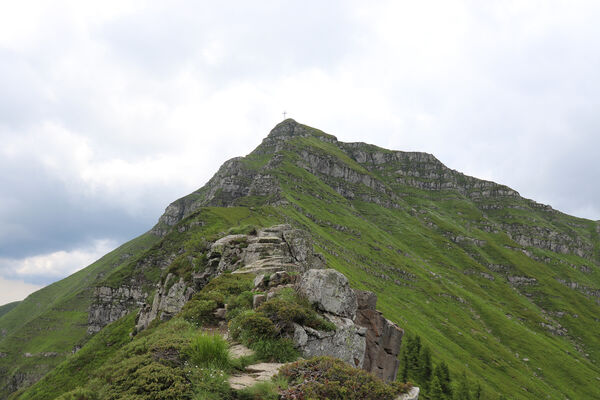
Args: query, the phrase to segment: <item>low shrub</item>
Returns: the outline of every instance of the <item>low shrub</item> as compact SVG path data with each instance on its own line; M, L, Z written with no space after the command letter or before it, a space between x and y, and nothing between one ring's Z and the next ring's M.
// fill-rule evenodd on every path
M214 292L218 292L222 294L226 297L230 295L237 295L245 291L249 291L253 289L253 278L247 274L235 274L225 273L213 279L202 289L201 293Z
M230 320L237 316L243 311L252 309L254 292L253 294L251 291L245 291L237 295L233 295L229 297L226 301L227 307L227 312L226 319Z
M248 388L241 390L236 393L238 400L275 400L279 399L279 394L280 390L287 388L287 381L280 379L276 379L272 381L259 382Z
M330 331L335 330L335 325L319 316L306 300L298 296L288 297L281 296L270 299L263 304L256 310L263 313L282 329L290 329L294 323L310 327L317 330Z
M289 383L289 388L282 391L282 399L296 399L301 398L312 399L351 400L392 400L408 390L410 386L396 382L388 384L366 371L352 367L340 360L330 357L317 357L312 359L299 361L283 366L280 370L278 376L286 379Z
M231 357L229 353L229 346L227 342L221 335L201 333L193 339L187 348L184 349L184 353L191 365L199 367L225 370L229 370L231 366Z
M57 398L57 400L97 400L98 398L96 392L86 389L79 388L64 394Z
M186 303L182 310L180 315L187 321L197 326L208 325L215 323L214 311L218 308L218 304L216 301L212 300L201 299L195 298Z
M278 332L272 321L263 314L250 310L240 313L240 314L229 322L229 330L231 335L234 340L239 340L245 344L248 345L255 341L263 339L274 339Z
M279 338L277 339L264 339L253 342L250 346L256 353L256 356L263 361L272 362L288 362L296 360L300 354L296 349L292 340L285 338Z

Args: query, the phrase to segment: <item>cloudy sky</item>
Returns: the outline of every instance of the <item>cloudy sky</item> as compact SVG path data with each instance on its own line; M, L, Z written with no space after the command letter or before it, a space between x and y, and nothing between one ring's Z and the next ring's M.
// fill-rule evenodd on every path
M578 216L600 220L600 73L600 2L570 1L260 1L32 1L2 1L0 11L0 304L21 299L32 291L80 269L123 242L151 228L169 202L202 186L226 159L249 153L281 118L285 109L296 120L322 129L344 141L363 141L394 149L431 152L451 168L511 186L525 196Z

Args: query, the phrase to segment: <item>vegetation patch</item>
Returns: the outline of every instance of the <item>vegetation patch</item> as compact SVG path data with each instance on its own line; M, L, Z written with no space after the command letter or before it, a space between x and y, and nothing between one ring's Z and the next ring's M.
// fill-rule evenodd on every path
M406 392L411 386L396 382L388 384L371 374L363 370L354 368L339 360L331 357L317 357L307 360L303 360L283 366L279 373L279 377L285 378L288 382L289 388L282 391L282 399L304 399L359 400L394 400L401 394Z
M292 294L282 293L282 294L267 301L260 306L257 311L265 315L274 322L280 331L288 331L293 329L293 323L295 323L318 330L327 331L331 331L335 330L335 325L321 317L312 307L306 299L296 294Z

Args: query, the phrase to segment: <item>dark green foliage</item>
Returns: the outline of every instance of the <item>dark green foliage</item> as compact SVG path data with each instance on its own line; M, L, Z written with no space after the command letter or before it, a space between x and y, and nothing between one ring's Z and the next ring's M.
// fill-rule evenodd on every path
M191 343L183 351L187 359L193 366L198 367L225 370L229 370L231 366L231 358L228 350L229 345L225 339L220 335L201 333L192 339Z
M476 388L475 392L473 396L473 400L481 400L482 398L482 388L480 384L479 383L476 387Z
M217 321L214 315L215 310L228 304L228 309L233 316L240 311L251 307L252 295L250 291L253 287L252 278L245 274L223 274L213 279L185 305L181 312L181 316L188 321L198 326L207 325L214 325Z
M447 364L443 361L435 367L434 373L434 377L437 377L441 386L443 393L448 396L452 396L452 388L450 374Z
M454 396L453 399L456 400L471 400L469 384L465 373L463 371L463 373L458 380L458 383L456 388L454 392Z
M436 376L434 376L430 384L430 386L428 394L428 398L432 400L442 400L447 398L446 394L443 391L440 382L439 378Z
M227 232L228 235L240 234L251 235L255 235L257 231L257 226L253 225L251 225L245 224L247 225L243 225L230 228Z
M282 388L274 382L264 381L266 382L260 382L249 388L241 390L236 393L236 400L279 400L279 392Z
M213 324L215 320L213 313L218 307L218 303L213 300L205 300L196 298L189 301L184 307L181 312L181 316L187 321L196 325L196 326L209 325Z
M428 346L422 346L419 357L419 366L418 364L419 372L419 378L421 382L430 382L432 374L432 369L431 352Z
M278 375L288 380L289 388L283 391L282 399L295 399L299 398L314 399L349 400L392 400L407 390L408 386L397 383L387 384L374 376L362 370L354 368L339 360L329 357L317 357L312 359L300 361L283 366Z
M97 393L91 390L87 389L78 388L60 396L55 400L97 400L98 398Z
M245 344L250 345L255 342L262 339L273 339L278 335L278 330L270 319L264 314L249 310L240 314L232 320L230 321L229 326L230 334L234 340L239 340Z
M291 329L293 323L308 326L314 329L329 331L335 330L335 325L323 319L310 305L306 300L298 296L288 297L279 296L271 299L262 304L257 310L263 313L274 322L276 326L283 330L287 330Z
M268 362L288 362L296 360L299 356L298 352L295 348L292 340L285 338L280 338L276 339L264 339L251 342L250 347L256 352L256 356L261 360Z

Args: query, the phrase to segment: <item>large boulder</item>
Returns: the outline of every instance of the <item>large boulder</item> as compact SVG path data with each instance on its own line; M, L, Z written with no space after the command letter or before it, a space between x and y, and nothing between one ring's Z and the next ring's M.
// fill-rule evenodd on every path
M333 269L310 269L301 276L297 285L298 292L314 304L322 311L353 320L355 318L357 307L357 296L350 286L346 277L339 272Z

